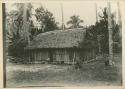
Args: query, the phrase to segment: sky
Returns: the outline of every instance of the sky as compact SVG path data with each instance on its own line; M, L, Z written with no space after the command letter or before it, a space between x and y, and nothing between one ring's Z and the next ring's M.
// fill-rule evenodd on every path
M32 3L33 7L34 7L33 10L41 6L42 6L47 9L51 12L52 12L54 16L56 21L60 23L58 24L61 25L62 21L61 5L62 2L63 10L63 14L64 22L65 26L68 20L69 21L71 16L74 15L79 15L80 17L80 18L85 22L80 25L86 26L95 24L96 20L96 15L95 2L97 6L97 12L101 12L101 8L103 8L107 6L107 2L106 1L94 2L90 1L92 2L88 1L76 1L78 2L74 1L70 2L69 1L61 2L56 2L52 1L54 2L46 2L36 3ZM116 19L117 17L117 2L113 2L112 4L111 2L111 9L113 13L116 13ZM7 3L6 6L6 8L8 12L12 10L16 9L14 5L11 4L13 3Z

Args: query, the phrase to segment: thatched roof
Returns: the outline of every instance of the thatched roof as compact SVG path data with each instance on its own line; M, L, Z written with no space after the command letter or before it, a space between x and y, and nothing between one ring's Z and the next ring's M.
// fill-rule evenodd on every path
M85 35L86 30L85 29L83 30L75 29L72 29L68 30L59 30L53 31L42 33L36 36L30 43L26 48L27 49L32 49L47 48L70 48L77 47L75 48L79 47L80 43L82 43L84 41Z

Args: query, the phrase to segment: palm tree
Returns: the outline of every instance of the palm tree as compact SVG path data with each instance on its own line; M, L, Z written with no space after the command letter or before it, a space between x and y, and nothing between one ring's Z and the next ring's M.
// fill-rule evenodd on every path
M70 19L67 23L67 25L71 24L72 25L68 28L76 28L83 27L79 24L84 22L83 21L83 20L80 19L78 15L76 16L74 15L70 17Z

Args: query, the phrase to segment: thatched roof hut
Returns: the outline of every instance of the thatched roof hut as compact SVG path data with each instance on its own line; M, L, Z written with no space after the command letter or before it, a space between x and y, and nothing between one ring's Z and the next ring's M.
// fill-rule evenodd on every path
M89 41L89 44L86 44L87 40L86 39L86 29L81 29L83 30L77 29L71 29L67 30L60 30L52 31L44 33L42 33L36 36L26 48L26 50L30 50L29 53L35 56L31 58L35 58L35 60L37 60L41 59L41 60L49 58L53 60L60 61L71 62L72 61L73 63L74 56L75 54L76 59L79 59L80 57L80 55L88 55L90 60L90 57L93 57L94 53L93 52L95 51L92 51L93 46L93 42L91 41ZM91 54L91 56L89 55L87 54ZM86 57L87 59L89 58L87 57ZM86 51L84 50L87 49Z
M47 48L70 48L74 47L79 48L83 46L79 45L84 42L86 30L85 29L83 30L70 29L68 30L60 30L52 31L44 33L42 33L36 36L26 48L27 49L32 49Z

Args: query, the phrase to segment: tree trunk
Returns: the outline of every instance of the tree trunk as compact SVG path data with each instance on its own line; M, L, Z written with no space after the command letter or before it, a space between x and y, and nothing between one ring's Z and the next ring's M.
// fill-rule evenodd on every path
M118 9L118 20L119 30L120 42L120 46L122 46L122 26L121 15L119 2L117 3Z
M111 7L109 2L108 4L108 25L109 39L109 65L112 65L113 61L113 46L112 33L112 29L111 16Z

